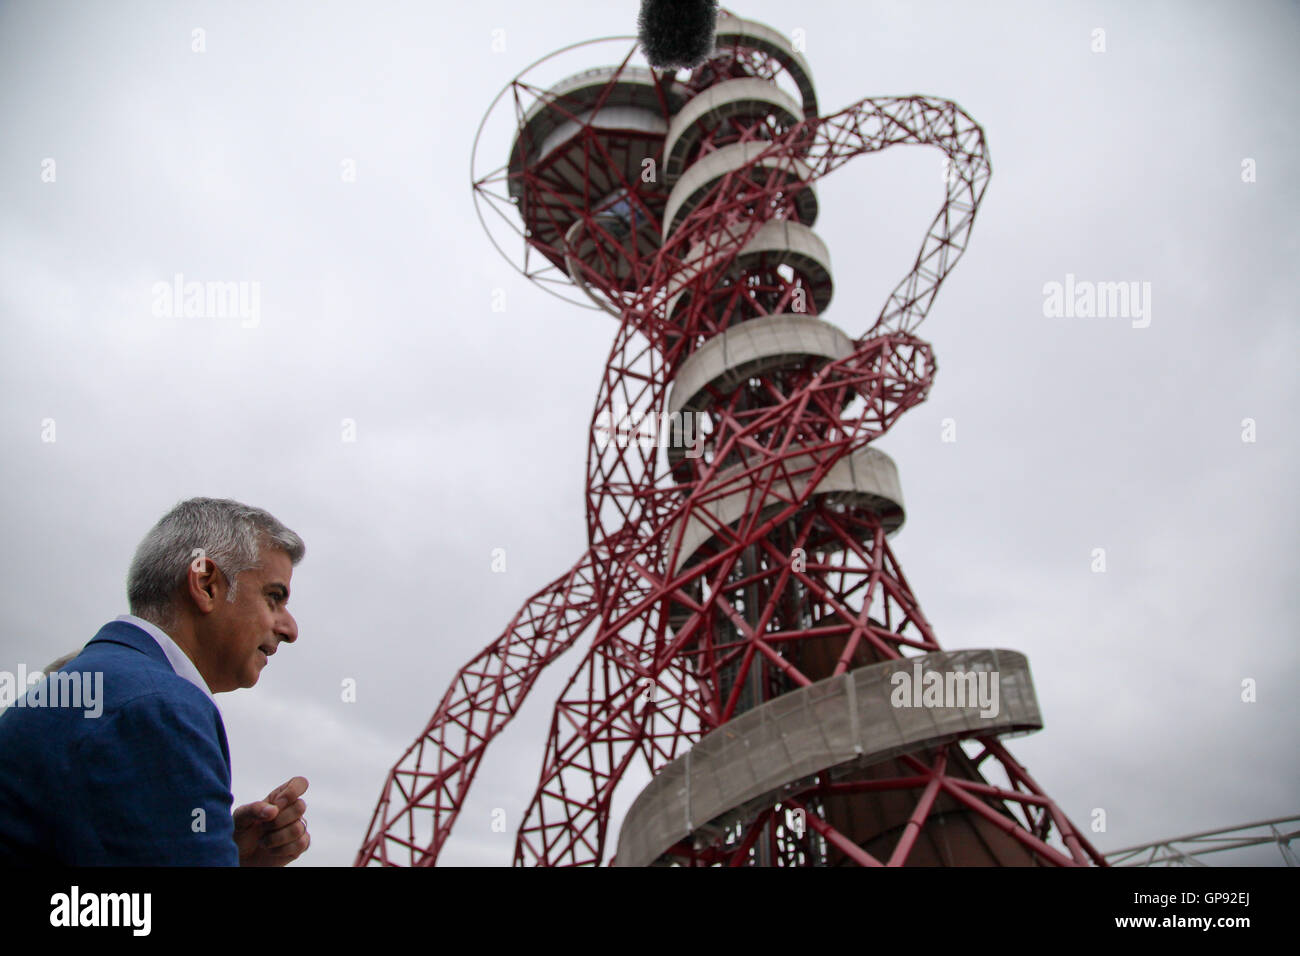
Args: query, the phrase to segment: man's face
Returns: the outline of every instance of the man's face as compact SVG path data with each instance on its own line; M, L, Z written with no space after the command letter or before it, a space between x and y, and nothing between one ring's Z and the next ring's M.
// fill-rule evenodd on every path
M286 552L265 546L261 552L262 566L239 573L235 601L227 602L224 588L215 606L204 622L206 635L203 641L206 667L201 669L213 693L251 687L257 683L261 672L281 641L293 642L297 636L297 623L285 607L289 594L292 564Z

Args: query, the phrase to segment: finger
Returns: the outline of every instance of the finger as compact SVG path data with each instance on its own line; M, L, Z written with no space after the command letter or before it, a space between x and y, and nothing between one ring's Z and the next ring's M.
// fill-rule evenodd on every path
M306 821L300 820L283 828L272 831L261 838L261 843L269 849L273 849L294 843L301 839L307 832Z
M259 817L257 810L259 804L254 803L252 804L242 805L234 810L232 815L236 829L238 829L249 826L258 821Z
M310 846L310 834L304 831L301 838L287 845L273 848L268 851L276 859L285 858L285 863L302 854Z
M300 799L280 810L269 825L269 829L276 830L289 826L299 820L305 813L306 805L304 801Z
M305 777L295 776L268 795L267 801L282 807L292 803L304 794L308 787L308 782Z
M261 801L240 806L232 814L236 829L245 829L273 818L278 814L278 807L270 803Z

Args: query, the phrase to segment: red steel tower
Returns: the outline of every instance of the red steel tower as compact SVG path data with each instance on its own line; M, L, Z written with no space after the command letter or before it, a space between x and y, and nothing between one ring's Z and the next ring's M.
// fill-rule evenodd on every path
M432 865L444 845L487 745L518 710L541 670L586 633L592 640L555 708L538 786L516 838L517 865L1105 865L1104 860L1004 747L1001 738L1042 728L1026 659L1001 648L943 652L889 544L905 518L897 468L873 443L927 394L936 368L930 346L913 333L964 247L991 171L983 131L955 102L923 96L870 98L820 117L808 62L788 37L723 11L713 56L695 70L659 72L632 64L635 44L618 65L591 69L542 88L517 77L495 101L514 106L507 164L474 180L476 199L521 226L523 273L562 297L571 291L611 313L619 323L591 421L586 490L588 551L526 602L499 637L460 670L422 733L390 771L356 863ZM819 211L814 182L854 157L900 144L933 145L948 157L947 195L914 261L865 335L855 341L826 320L834 286L828 250L812 229ZM608 826L611 797L628 765L644 759L654 777L630 808L615 842Z

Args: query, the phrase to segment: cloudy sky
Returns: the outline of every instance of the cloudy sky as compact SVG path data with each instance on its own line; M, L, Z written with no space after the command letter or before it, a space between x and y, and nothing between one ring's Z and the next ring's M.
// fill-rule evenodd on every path
M0 437L3 461L0 669L41 666L125 611L125 569L142 534L180 498L234 497L271 510L308 543L292 585L301 638L273 661L256 688L218 697L230 736L237 803L257 799L293 774L309 777L310 864L350 864L391 765L421 729L458 668L499 633L527 596L572 564L584 547L585 432L615 325L608 315L567 305L516 276L475 219L469 173L472 138L493 96L526 65L569 42L635 32L635 0L538 3L66 3L43 0L0 4ZM1028 654L1047 727L1009 747L1078 825L1106 811L1101 850L1300 812L1297 596L1297 253L1300 10L1293 3L803 3L752 0L730 8L787 34L802 28L823 115L868 96L922 93L956 100L987 132L994 170L970 243L922 328L940 363L932 394L877 445L897 461L909 512L895 550L945 648L1008 647ZM821 182L817 232L830 247L837 289L826 319L860 336L911 263L943 195L937 151L902 148L856 159ZM573 650L542 677L518 718L490 749L442 862L504 865L539 771L552 705L582 651ZM1045 285L1076 281L1149 283L1149 320L1045 315ZM160 311L153 287L184 278L258 284L257 322ZM610 831L648 776L627 774ZM612 63L626 47L613 43L567 71ZM482 144L498 166L509 145L501 135ZM493 809L505 809L511 832L491 831ZM492 572L492 549L506 549L506 572ZM1239 859L1275 864L1274 848Z

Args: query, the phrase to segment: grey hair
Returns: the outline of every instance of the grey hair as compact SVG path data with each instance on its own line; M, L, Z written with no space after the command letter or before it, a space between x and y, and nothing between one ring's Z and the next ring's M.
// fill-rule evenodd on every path
M127 587L130 613L163 627L172 622L174 596L184 581L198 549L222 571L230 585L227 600L234 601L238 574L260 566L262 545L284 551L293 565L298 565L306 552L301 538L266 511L228 499L194 498L179 503L148 532L137 549L128 574Z

